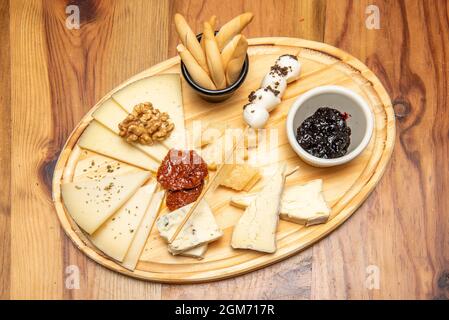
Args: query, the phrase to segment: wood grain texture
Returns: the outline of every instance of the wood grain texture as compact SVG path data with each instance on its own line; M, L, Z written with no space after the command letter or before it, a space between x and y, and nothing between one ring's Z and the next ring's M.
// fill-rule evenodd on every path
M0 68L0 103L0 112L3 116L3 124L0 130L0 179L4 182L0 196L0 266L0 300L7 299L10 297L10 273L11 239L10 218L11 204L10 200L11 196L11 142L10 137L11 133L10 84L11 79L10 52L9 17L9 2L4 1L0 3L0 28L3 32L0 33Z
M389 169L374 194L343 228L334 233L333 238L326 239L314 247L314 280L312 290L312 298L384 298L427 299L448 297L448 284L447 279L449 243L447 211L449 207L448 197L443 196L448 191L448 163L442 159L448 155L448 131L447 102L449 93L447 89L449 56L447 52L448 26L448 9L446 1L436 1L432 7L421 1L374 2L380 7L381 30L367 30L364 25L366 16L365 9L373 1L327 1L325 41L348 51L360 58L377 74L391 95L398 118L398 134L394 156ZM364 283L367 276L366 268L371 265L378 266L381 277L379 290L368 290Z
M234 17L244 12L253 12L255 16L253 20L245 29L243 33L246 37L257 37L278 36L295 37L318 41L322 41L324 36L325 0L319 0L306 1L288 0L281 1L271 0L227 1L214 0L210 1L180 0L171 1L171 13L170 18L176 13L180 13L184 15L189 23L193 31L198 33L202 32L202 23L214 14L218 15L217 26L219 27ZM171 57L176 54L176 45L179 41L173 23L170 23L170 33L169 52Z
M79 1L82 19L81 29L68 31L62 28L44 31L45 25L54 27L64 22L66 1L49 1L1 0L0 8L9 7L9 19L1 13L0 25L10 25L10 50L4 40L7 33L1 32L1 55L11 57L11 67L4 59L0 59L2 107L12 112L12 138L5 137L4 125L1 134L2 148L10 146L12 155L11 170L12 201L1 204L10 214L11 225L0 223L0 230L8 230L1 236L11 237L11 253L6 243L1 243L3 256L12 268L9 274L7 270L8 263L3 260L0 279L1 286L10 285L10 292L2 293L2 297L23 298L28 297L51 298L176 298L190 293L198 299L235 297L276 298L279 292L289 298L449 298L448 188L449 172L446 159L449 152L447 109L448 93L448 54L447 47L449 10L445 0L349 1L345 0L311 1L245 1L241 0L225 1ZM155 285L129 279L100 267L81 254L61 232L56 236L48 227L48 220L53 227L59 228L51 204L49 187L51 164L74 125L96 100L130 76L175 54L176 39L171 19L175 11L183 13L192 25L211 14L217 14L221 22L245 10L252 10L257 16L245 32L248 37L282 35L322 41L340 47L366 63L378 76L394 100L397 118L398 133L393 161L381 182L362 208L336 232L306 251L271 267L231 280L192 286ZM63 290L66 263L79 265L81 273L81 290ZM365 9L368 4L379 5L381 17L381 30L365 29ZM379 265L381 278L379 291L365 288L366 266ZM62 55L51 71L59 75L57 80L49 80L48 57L57 57L50 50L62 46L51 42L65 40ZM10 73L11 107L2 103L8 99L7 79L2 78ZM54 69L60 67L71 72L70 78L61 77L62 72ZM54 122L52 113L63 115L59 122ZM63 244L56 248L49 244L59 239ZM8 181L8 174L2 169L1 177ZM312 267L298 268L305 261ZM40 168L49 162L47 171ZM2 201L7 197L2 191Z
M48 207L54 162L68 135L73 127L96 100L112 87L125 78L165 58L167 49L167 35L158 29L165 24L168 7L160 5L158 1L135 1L131 4L123 1L89 1L69 2L80 6L81 28L69 30L65 25L67 1L35 1L31 3L14 0L11 12L17 16L12 16L11 32L16 41L12 50L13 66L21 69L13 71L13 108L17 121L24 121L13 125L20 134L13 138L13 143L31 148L28 154L26 148L16 149L16 162L20 163L27 158L36 160L27 172L20 166L13 170L20 179L13 176L13 185L30 189L30 184L24 181L32 176L39 180L36 185L43 194L38 198L46 204L38 208L39 200L31 199L27 210L22 195L16 191L17 209L12 211L16 241L13 236L13 250L25 253L22 257L14 256L11 261L12 267L17 273L19 281L13 281L12 298L54 297L75 298L134 298L136 293L143 298L157 298L160 294L157 285L129 282L119 275L111 273L93 263L80 253L65 236L58 226ZM64 285L65 267L75 265L80 268L81 290L66 290ZM29 251L37 256L32 258L38 268L29 273L24 270L25 254ZM49 274L46 264L51 261L45 254L49 252L59 253L51 264L58 269ZM43 219L36 219L39 225L24 227L34 221L30 216L30 211L39 214L46 213ZM30 79L28 97L21 94L24 79ZM27 110L30 117L35 114L43 114L37 119L25 119L22 114ZM146 19L144 13L151 11L154 19ZM29 234L33 237L27 242L22 234ZM26 194L37 194L33 191L25 190ZM137 291L129 289L133 283ZM31 122L34 126L26 127ZM29 55L36 50L37 54ZM31 282L32 286L24 285ZM44 248L39 246L49 244Z
M44 167L55 151L52 144L53 130L51 115L52 108L47 63L48 49L46 45L44 26L42 22L43 8L41 2L10 1L11 39L16 39L11 46L11 127L13 128L11 138L11 152L11 253L11 298L61 298L63 285L61 281L61 272L63 268L62 246L64 241L57 222L51 214L52 206L49 195Z
M48 1L48 32L49 42L56 46L50 51L55 53L53 70L62 78L68 76L74 80L69 82L55 80L55 86L60 86L53 98L55 102L60 104L57 110L64 110L73 121L70 126L63 126L64 137L67 137L73 127L91 106L96 101L114 86L133 74L166 58L167 54L167 34L162 31L166 30L168 6L166 2L141 0L143 1L79 1L82 24L80 30L69 30L64 27L65 19L64 11L66 4ZM139 282L134 280L130 282L124 277L110 272L98 266L79 252L70 241L66 241L65 265L76 265L80 267L82 277L80 290L65 290L65 297L80 299L134 299L138 297L145 299L152 299L160 297L160 285ZM79 84L75 92L83 92L82 96L67 93L74 89L73 83ZM153 14L151 20L146 16L149 11ZM59 15L63 18L55 21L54 17ZM66 139L59 141L60 149ZM68 105L75 105L75 108L64 108ZM68 101L68 97L74 99L76 101ZM55 122L60 117L55 115ZM61 29L65 35L56 29Z
M323 193L333 211L327 223L307 228L293 223L281 221L277 229L277 252L270 255L232 249L228 243L241 211L229 205L230 191L224 188L214 189L208 201L224 234L223 238L209 246L207 256L201 261L173 256L167 252L166 244L154 228L151 233L149 241L144 251L144 258L134 271L130 272L99 252L90 242L71 218L65 209L61 195L61 183L76 181L73 173L78 171L78 161L82 158L82 163L94 161L97 157L87 158L77 145L78 139L92 119L92 113L115 93L133 82L154 74L165 73L180 73L179 58L169 59L136 75L107 94L86 114L71 134L56 164L52 189L58 218L67 234L81 251L104 266L133 277L161 282L180 283L195 283L234 277L269 265L296 254L327 235L345 221L360 205L374 188L382 175L393 151L395 132L395 121L390 98L379 81L369 69L349 54L337 48L318 42L284 37L248 38L248 54L251 67L245 82L236 94L213 109L188 86L185 80L181 77L185 122L188 129L199 119L204 123L227 123L229 127L243 130L246 125L242 120L241 108L235 107L244 105L250 92L259 86L260 81L277 57L286 54L296 54L302 66L302 73L299 80L289 85L283 97L283 101L270 115L266 128L274 131L277 136L276 143L271 145L261 158L253 159L264 177L255 189L259 189L265 183L279 162L291 168L299 168L298 173L289 178L287 185L303 184L309 180L324 179ZM312 87L329 84L340 85L352 90L365 98L374 115L374 131L370 143L361 155L346 165L327 169L311 167L300 160L289 145L285 131L285 123L289 107L297 97ZM275 152L276 158L270 158L270 152ZM263 159L271 159L266 163Z

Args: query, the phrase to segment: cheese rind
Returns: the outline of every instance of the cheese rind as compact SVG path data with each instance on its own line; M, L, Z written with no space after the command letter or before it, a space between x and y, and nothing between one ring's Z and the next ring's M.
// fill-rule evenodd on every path
M213 241L222 236L222 232L217 225L215 218L207 202L203 200L178 234L177 238L173 242L169 244L169 251L175 255L180 254L188 250ZM194 205L192 203L160 217L156 223L156 225L162 238L166 239L168 241L173 235L189 210Z
M122 108L112 99L107 99L92 115L92 117L110 130L119 136L119 124L130 114ZM151 157L155 160L159 162L167 155L168 149L163 145L157 142L152 145L146 145L138 143L132 143L133 146L142 151ZM126 142L125 138L120 138L122 139Z
M150 178L151 173L142 171L140 172L119 176L108 176L98 180L94 180L74 182L63 184L61 187L63 201L68 212L79 226L88 233L91 234L96 230L118 209L122 206L143 183Z
M188 257L195 258L200 260L203 259L208 248L208 244L204 244L182 252L177 255ZM168 251L173 254L175 255L176 254L171 251L170 247L168 247Z
M293 186L286 188L282 196L281 202L280 215L281 219L308 226L324 223L328 220L330 213L330 209L327 204L322 193L322 179L318 179L309 182L303 185ZM249 194L251 195L237 196L233 196L231 199L230 204L237 207L245 209L256 196L256 194Z
M261 177L258 169L250 166L246 164L234 164L228 175L220 182L220 185L239 191L244 190L247 185L253 186Z
M140 225L124 259L122 265L126 268L130 270L134 270L138 262L140 256L145 245L151 230L157 217L160 207L164 197L164 191L161 191L154 194L147 209Z
M151 199L156 187L156 183L153 183L140 188L121 208L92 235L90 239L95 246L107 255L118 261L123 261L124 258L136 234L136 232L149 205Z
M263 252L272 253L276 251L276 233L279 217L280 202L285 182L285 165L281 165L277 169L275 173L261 191L250 203L234 228L231 244L233 248L249 249Z
M159 75L151 76L135 81L112 95L112 98L130 114L136 104L147 102L151 102L153 106L163 112L167 112L176 127L168 138L160 142L169 148L184 149L186 143L184 117L180 77L179 74L163 74Z
M138 167L156 172L159 166L159 163L127 142L110 130L95 120L93 120L84 131L78 141L78 145L82 148L125 162Z

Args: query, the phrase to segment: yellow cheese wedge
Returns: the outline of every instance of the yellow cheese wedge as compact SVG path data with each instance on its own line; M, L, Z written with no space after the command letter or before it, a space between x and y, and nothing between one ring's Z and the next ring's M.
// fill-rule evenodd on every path
M127 117L129 113L122 109L113 99L108 99L92 114L93 118L112 131L118 135L119 133L119 123L123 121ZM168 152L168 148L156 141L153 145L146 145L138 143L133 143L131 144L157 161L161 162ZM126 141L123 137L122 139Z
M261 177L258 169L253 167L246 164L233 164L232 170L229 173L220 183L220 185L239 191L244 190L248 184L250 190L254 185Z
M133 146L95 120L93 120L85 130L78 141L78 144L81 148L96 152L109 157L134 165L138 167L156 172L159 166L158 162Z
M303 185L291 186L285 189L281 199L280 218L284 220L308 226L314 225L327 222L331 211L324 198L322 192L322 179L318 179L309 182ZM237 207L245 209L258 194L249 194L247 195L236 195L231 198L230 204Z
M175 126L174 130L168 138L161 142L169 148L176 148L181 149L185 148L186 142L185 133L184 114L182 100L181 84L179 74L162 74L141 79L134 82L112 95L112 98L123 108L130 114L137 104L145 102L151 102L155 108L168 113Z
M83 150L76 165L73 175L73 181L88 181L94 179L99 179L103 178L107 176L113 176L122 175L138 171L140 171L140 169L128 164L87 150Z
M151 230L156 219L164 196L164 191L161 191L154 194L144 216L140 225L124 259L122 265L126 268L130 270L134 270L136 266L143 249L145 245Z
M96 230L116 211L125 203L144 182L150 178L151 173L142 171L140 172L118 176L108 176L101 179L97 179L86 181L73 182L64 184L61 187L63 201L68 212L79 226L88 233L91 234Z
M141 188L106 222L92 235L90 239L95 246L107 255L118 261L123 261L124 258L135 236L143 217L146 212L156 187L156 182Z

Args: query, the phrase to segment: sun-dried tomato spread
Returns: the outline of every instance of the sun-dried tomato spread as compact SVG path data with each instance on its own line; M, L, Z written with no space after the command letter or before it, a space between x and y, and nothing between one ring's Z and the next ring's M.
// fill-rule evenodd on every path
M167 154L157 172L157 179L164 189L168 190L166 201L167 207L172 210L182 207L197 200L204 186L204 180L208 174L207 163L193 150L182 150L171 149Z
M184 189L191 189L199 186L208 175L207 163L193 150L186 151L171 149L163 161L157 172L157 179L164 189L174 191Z
M167 191L166 204L168 209L172 211L182 207L195 201L200 195L204 185L202 182L200 185L194 188L190 189L185 189L174 191Z

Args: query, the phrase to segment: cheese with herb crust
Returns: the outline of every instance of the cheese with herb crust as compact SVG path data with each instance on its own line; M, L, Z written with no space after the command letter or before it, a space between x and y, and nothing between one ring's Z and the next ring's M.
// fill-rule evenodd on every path
M141 223L136 232L135 238L134 238L122 263L124 267L130 270L134 270L137 264L139 259L158 214L161 205L164 197L165 191L161 191L154 194L143 218Z
M68 212L77 224L90 235L96 230L116 211L127 201L144 182L150 178L151 174L145 171L119 176L108 176L101 179L94 179L86 181L73 182L64 184L61 187L62 197L66 208Z
M94 233L90 238L93 244L107 255L118 261L123 261L124 258L131 244L142 221L142 219L148 207L156 187L156 182L138 189L137 191L116 213L97 230Z

